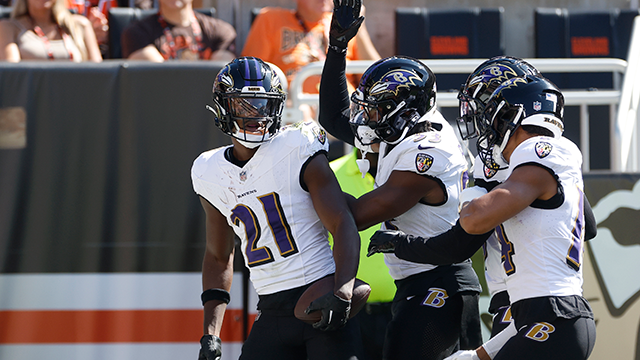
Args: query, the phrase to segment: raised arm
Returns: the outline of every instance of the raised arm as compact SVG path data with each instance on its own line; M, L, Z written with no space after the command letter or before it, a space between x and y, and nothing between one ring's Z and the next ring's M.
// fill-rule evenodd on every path
M319 91L319 122L331 135L349 144L354 145L354 136L349 125L350 109L350 103L346 75L346 51L348 42L355 36L364 19L360 14L361 0L334 0L334 8L329 36L330 44L324 64Z

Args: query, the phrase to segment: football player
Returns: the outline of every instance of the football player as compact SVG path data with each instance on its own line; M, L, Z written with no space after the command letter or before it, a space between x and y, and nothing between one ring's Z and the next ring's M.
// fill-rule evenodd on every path
M423 239L401 234L382 234L370 243L374 252L392 251L400 258L426 259L431 252L451 254L450 262L464 257L482 245L495 229L502 246L502 261L514 322L503 331L474 351L459 351L449 359L587 359L595 343L595 323L589 303L582 296L582 263L585 232L584 199L581 167L582 155L576 145L562 136L564 125L562 121L564 101L562 93L550 81L538 76L527 75L506 80L495 90L487 101L481 117L480 134L477 145L480 158L485 167L495 170L512 169L507 179L486 194L472 200L462 208L459 221L451 230L431 239Z
M366 70L351 98L351 106L345 78L345 45L354 36L358 25L359 1L344 1L344 5L335 7L330 33L330 44L320 83L320 123L333 136L357 147L364 152L378 152L379 156L374 190L357 198L349 197L349 204L359 229L364 229L381 222L384 229L399 229L416 235L433 236L449 229L458 219L458 195L467 181L467 163L453 129L436 110L436 82L434 73L419 60L407 57L395 56L377 61ZM473 348L481 343L478 307L478 295L481 290L477 276L468 260L441 267L402 260L392 254L386 254L385 261L397 287L392 306L393 317L387 328L383 352L383 359L442 359L460 348ZM368 164L360 159L361 171L366 172ZM463 323L469 331L462 331ZM472 321L462 321L466 316Z
M527 75L542 76L538 70L529 63L519 58L508 56L497 56L482 63L472 72L458 94L460 115L457 124L461 135L464 140L476 138L481 131L478 127L485 123L480 120L488 100L495 89L505 81L514 77ZM493 315L491 337L495 336L512 322L509 298L506 288L506 275L503 271L501 245L495 232L483 246L483 251L485 263L485 278L490 296L489 312ZM486 193L505 180L509 174L508 169L498 170L485 166L480 157L476 155L473 174L475 186L465 189L461 195L461 202ZM595 219L589 203L585 195L584 203L585 209L585 242L595 237L597 230Z
M231 138L232 144L204 152L194 161L191 173L194 190L199 196L206 215L206 246L203 263L203 280L204 332L199 360L221 359L220 331L232 281L234 250L234 233L241 240L240 247L253 284L259 296L258 315L249 335L243 345L240 359L357 359L361 348L357 325L347 322L358 261L360 240L353 218L326 156L328 148L326 133L314 123L300 123L280 128L285 96L280 79L268 64L257 58L245 57L233 60L218 73L213 84L213 111L215 125ZM311 283L335 273L335 288L312 303L312 307L322 313L321 320L311 326L294 317L294 308L299 297ZM327 229L333 234L334 252L329 246Z
M480 131L479 126L485 124L479 119L490 96L497 87L510 78L526 75L541 75L537 70L527 62L517 58L506 56L499 56L490 59L479 65L468 77L466 82L462 86L458 95L460 116L456 123L463 140L477 138ZM483 246L483 251L485 267L485 278L490 298L489 311L492 316L491 338L505 329L512 321L509 296L506 290L506 276L502 267L501 256L501 246L499 240L494 233ZM475 196L484 194L505 180L509 173L508 169L498 170L484 166L480 158L476 156L473 170L474 186L464 189L460 199L461 203Z

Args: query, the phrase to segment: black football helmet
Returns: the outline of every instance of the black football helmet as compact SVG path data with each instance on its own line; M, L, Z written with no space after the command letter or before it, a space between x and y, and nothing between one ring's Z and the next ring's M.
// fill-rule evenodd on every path
M496 89L488 100L481 116L481 133L478 139L477 146L478 154L488 169L498 170L506 168L508 164L502 155L504 149L510 137L520 125L533 125L547 129L557 138L561 137L564 129L563 120L564 98L559 89L548 80L542 77L528 75L523 77L515 77L504 82Z
M460 116L457 120L457 125L463 140L470 139L477 137L481 130L477 127L481 124L478 118L483 111L487 101L495 89L503 82L514 77L530 75L537 76L541 76L538 70L526 61L515 57L505 56L498 56L490 59L479 65L469 76L467 80L462 86L458 94Z
M258 58L252 57L242 57L233 60L218 72L213 84L213 107L207 106L209 110L213 112L215 125L226 134L238 140L246 147L253 148L270 139L277 132L281 125L281 119L286 97L280 78L270 65Z
M358 142L366 146L382 141L392 144L396 144L403 140L416 123L428 120L425 115L431 111L435 111L436 103L436 79L432 71L424 64L416 59L400 56L394 56L376 61L365 71L357 88L350 97L352 102L350 123Z

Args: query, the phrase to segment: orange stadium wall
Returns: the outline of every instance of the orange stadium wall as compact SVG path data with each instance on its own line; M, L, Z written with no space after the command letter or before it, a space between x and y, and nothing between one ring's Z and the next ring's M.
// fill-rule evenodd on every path
M230 143L215 127L204 105L211 102L211 83L223 63L209 62L155 64L111 61L99 64L34 63L0 64L0 359L96 360L101 359L196 359L202 323L200 270L204 248L204 215L190 182L190 166L201 151ZM592 359L640 360L640 300L640 239L640 174L586 173L585 190L598 221L599 235L587 244L583 263L585 296L589 299L596 315L598 336ZM223 335L225 360L237 358L241 345L255 315L256 295L243 272L243 265L238 263ZM481 310L486 312L488 298L482 297Z

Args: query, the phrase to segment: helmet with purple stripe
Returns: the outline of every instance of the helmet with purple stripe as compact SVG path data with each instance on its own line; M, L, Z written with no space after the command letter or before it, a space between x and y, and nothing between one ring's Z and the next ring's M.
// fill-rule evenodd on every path
M226 134L238 140L246 147L253 148L268 140L276 134L281 125L281 118L286 97L280 78L271 65L258 58L252 57L242 57L233 60L217 73L213 86L213 97L214 107L206 106L214 115L215 125Z

